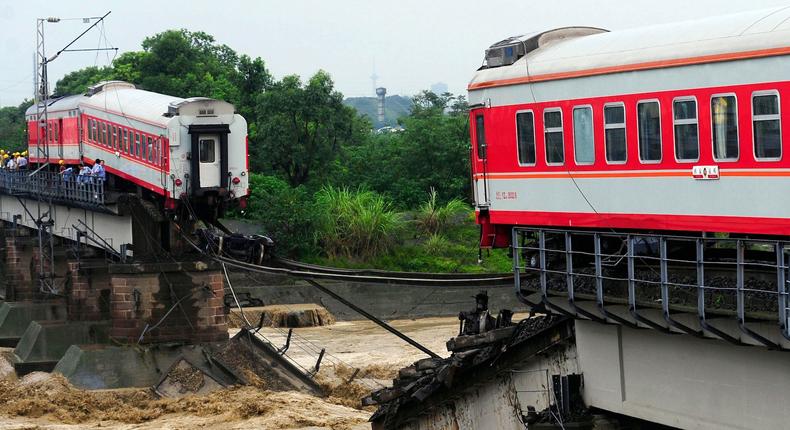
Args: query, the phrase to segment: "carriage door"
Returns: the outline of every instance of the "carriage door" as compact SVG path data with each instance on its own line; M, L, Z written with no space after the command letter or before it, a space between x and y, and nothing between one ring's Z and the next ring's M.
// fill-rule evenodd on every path
M198 141L199 163L198 161L200 188L207 188L220 187L221 172L220 140L219 135L211 135L201 134Z

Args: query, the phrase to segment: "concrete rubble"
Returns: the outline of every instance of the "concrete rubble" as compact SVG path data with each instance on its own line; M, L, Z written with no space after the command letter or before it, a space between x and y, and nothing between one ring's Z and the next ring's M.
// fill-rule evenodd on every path
M391 429L399 427L395 423L403 421L413 414L415 406L421 405L430 397L435 396L448 395L474 384L474 379L480 369L489 367L503 355L530 342L534 337L551 328L563 325L568 319L559 316L549 315L524 319L514 326L495 329L481 334L460 336L450 339L447 343L448 350L453 352L450 357L441 359L429 358L419 360L411 365L400 370L391 387L375 391L363 399L362 403L366 406L378 405L378 409L371 418L375 428Z

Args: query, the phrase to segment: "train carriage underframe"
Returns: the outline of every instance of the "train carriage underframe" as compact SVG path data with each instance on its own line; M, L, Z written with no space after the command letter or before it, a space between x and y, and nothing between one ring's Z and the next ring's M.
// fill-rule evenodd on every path
M784 239L668 235L647 233L514 227L512 231L512 254L516 293L520 300L535 310L563 314L576 318L637 328L648 328L667 333L684 333L699 337L721 339L739 345L759 345L771 349L790 350L790 312L788 300L788 269L790 265L790 242Z

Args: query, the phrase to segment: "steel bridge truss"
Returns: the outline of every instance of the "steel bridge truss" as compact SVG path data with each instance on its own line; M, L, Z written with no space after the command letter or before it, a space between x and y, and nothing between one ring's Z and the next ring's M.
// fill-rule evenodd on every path
M686 333L701 337L711 335L736 344L744 344L742 338L773 349L785 349L781 337L790 341L790 312L788 300L788 265L790 254L790 242L765 239L718 237L700 237L516 227L512 229L513 263L516 292L521 300L534 308L565 314L572 317L676 333ZM754 323L767 321L778 322L781 336L769 336L754 329ZM723 322L734 318L737 323L737 331ZM618 306L627 308L627 312L617 312L612 309ZM567 296L567 304L556 299ZM524 291L536 293L528 298Z

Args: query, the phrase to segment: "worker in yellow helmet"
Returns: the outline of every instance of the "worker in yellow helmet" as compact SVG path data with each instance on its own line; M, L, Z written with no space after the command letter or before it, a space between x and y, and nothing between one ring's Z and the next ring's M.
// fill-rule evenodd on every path
M28 151L26 150L22 152L23 157L24 156L27 156L28 155Z

